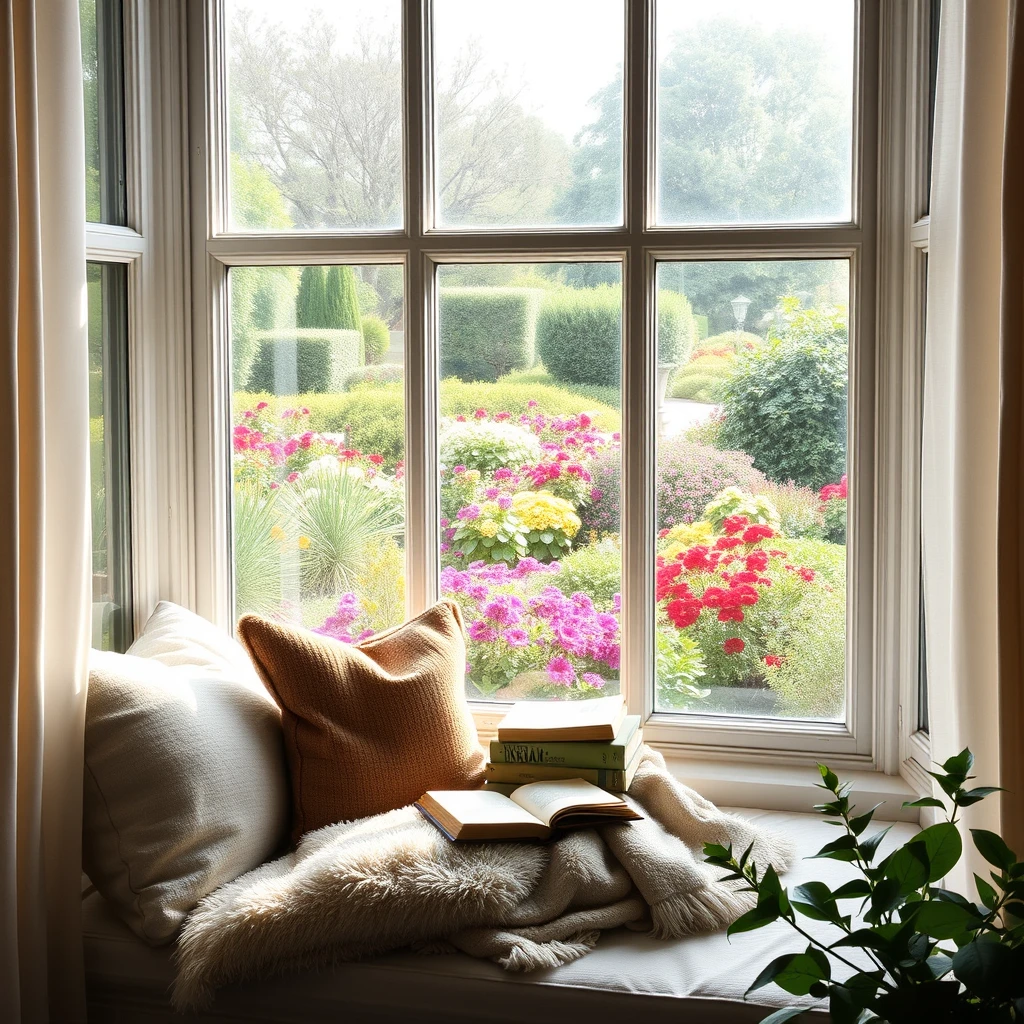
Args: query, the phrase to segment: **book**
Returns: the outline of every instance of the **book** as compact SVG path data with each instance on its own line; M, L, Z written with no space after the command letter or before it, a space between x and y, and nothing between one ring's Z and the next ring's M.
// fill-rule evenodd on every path
M498 741L503 742L526 741L598 741L613 740L626 716L625 702L621 695L601 698L561 701L522 701L515 703L498 726Z
M626 769L642 742L641 716L627 716L614 738L610 741L514 742L492 740L490 744L490 761L499 764L550 765L586 768Z
M557 828L583 827L642 818L625 801L579 779L535 783L519 787L508 796L492 790L427 791L414 806L451 840L472 841L503 839L548 839Z
M640 761L639 749L625 769L585 768L557 765L488 762L485 767L487 783L510 783L519 785L558 780L581 779L591 784L613 792L626 792L632 781Z

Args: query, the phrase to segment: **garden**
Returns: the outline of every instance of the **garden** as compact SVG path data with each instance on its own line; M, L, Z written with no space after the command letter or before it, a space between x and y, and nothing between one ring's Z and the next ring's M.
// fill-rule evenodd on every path
M803 290L781 280L740 331L707 333L721 319L724 297L695 275L696 310L675 276L658 274L658 359L668 372L660 413L657 463L656 668L658 710L835 718L842 714L845 693L847 336L842 263L825 283L819 268ZM440 590L463 609L469 642L467 692L474 699L574 698L618 692L621 637L621 291L617 265L445 266L438 270L440 350ZM392 267L237 268L232 273L235 608L285 618L351 643L401 621L405 613L404 396L401 278Z

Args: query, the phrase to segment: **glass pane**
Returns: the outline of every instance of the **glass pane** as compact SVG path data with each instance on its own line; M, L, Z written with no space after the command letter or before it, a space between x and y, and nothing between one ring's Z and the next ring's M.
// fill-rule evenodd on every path
M467 694L476 699L509 700L599 696L619 691L621 379L621 269L618 263L563 264L444 266L438 269L440 352L441 592L461 604L470 640Z
M126 225L126 216L123 36L123 13L121 0L79 0L83 71L86 177L86 215L89 222Z
M405 616L405 534L402 267L380 266L240 267L229 272L233 398L233 498L234 601L236 614L254 612L293 622L349 642L401 622Z
M127 362L127 267L122 264L87 263L90 432L90 460L93 564L93 647L124 652L132 638Z
M851 217L854 25L854 0L720 0L712 5L703 0L661 0L657 6L657 223L668 225L845 221Z
M436 0L434 7L436 198L438 226L456 227L587 225L622 224L622 155L624 16L622 0L524 0L512 7L466 0Z
M846 260L683 263L659 264L659 375L665 386L660 402L657 466L656 703L658 710L767 717L842 718L845 698L846 606L848 322L849 266ZM694 317L697 340L692 348L665 346L666 307Z
M402 226L401 0L352 0L327 5L319 0L226 0L229 61L227 97L230 140L229 219L231 230L251 231L388 229Z

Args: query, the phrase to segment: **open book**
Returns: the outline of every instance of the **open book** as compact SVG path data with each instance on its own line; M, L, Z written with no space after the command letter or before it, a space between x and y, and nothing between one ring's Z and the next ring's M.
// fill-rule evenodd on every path
M451 840L548 839L556 828L581 827L605 824L615 820L636 820L642 818L624 801L581 779L536 782L518 787L508 797L493 791L481 790L429 791L414 805Z

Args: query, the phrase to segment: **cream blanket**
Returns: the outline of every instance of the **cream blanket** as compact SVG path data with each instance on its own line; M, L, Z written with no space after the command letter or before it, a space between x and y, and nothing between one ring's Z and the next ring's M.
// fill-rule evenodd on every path
M566 833L548 843L452 843L411 807L309 833L294 852L251 871L207 896L187 919L175 950L178 969L172 1000L179 1010L208 1006L218 985L372 955L407 947L429 952L461 950L518 971L555 966L581 957L594 947L601 930L625 925L666 939L725 926L751 905L748 896L719 881L700 856L703 842L731 843L740 851L752 844L755 861L784 871L790 858L786 841L739 817L724 813L669 775L662 757L647 748L627 798L646 819Z

